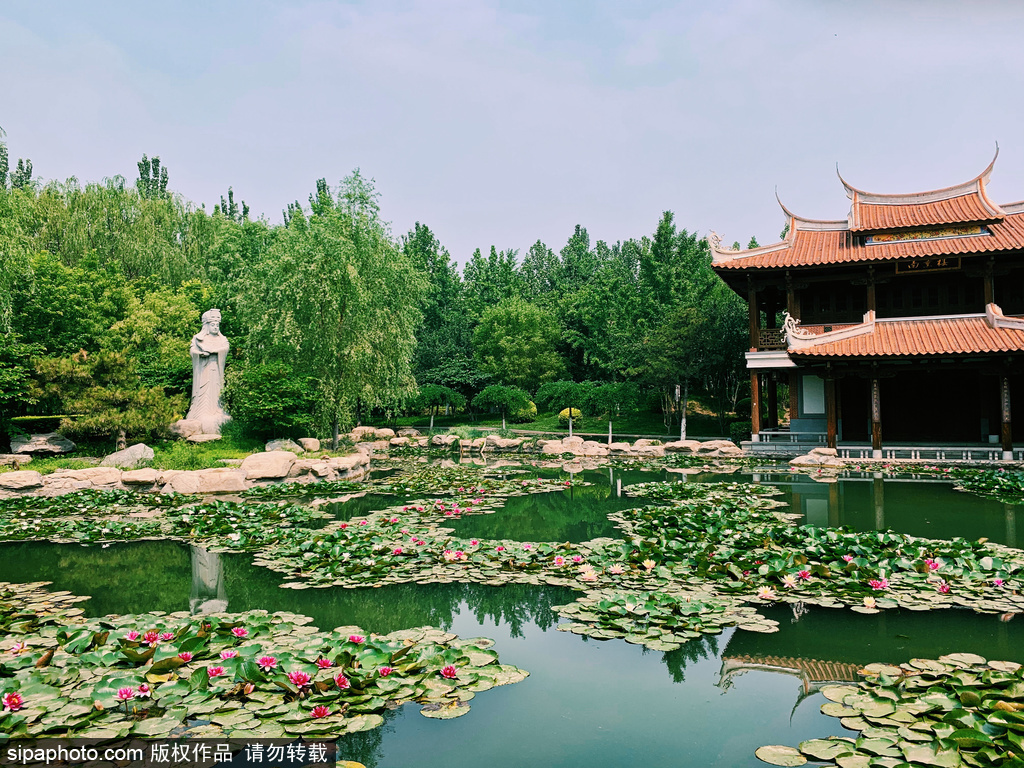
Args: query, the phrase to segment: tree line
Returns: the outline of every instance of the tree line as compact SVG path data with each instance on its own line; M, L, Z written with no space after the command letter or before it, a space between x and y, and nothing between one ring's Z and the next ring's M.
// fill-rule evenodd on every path
M191 372L188 345L202 311L216 305L223 313L222 329L234 345L226 394L230 412L259 432L338 431L373 414L474 407L502 410L522 400L608 411L627 406L660 408L668 423L679 418L675 386L700 393L720 414L732 409L740 390L745 342L743 305L712 272L706 241L677 225L672 212L663 213L652 235L610 244L592 239L580 225L557 252L539 240L527 250L477 250L461 269L427 225L419 223L397 238L381 216L379 194L358 169L334 188L321 178L306 202L289 204L280 225L255 217L230 188L211 211L186 201L169 187L170 173L157 157L142 157L133 184L118 175L97 183L38 181L24 158L12 170L0 135L0 423L25 414L64 415L66 428L81 436L158 435L186 410Z

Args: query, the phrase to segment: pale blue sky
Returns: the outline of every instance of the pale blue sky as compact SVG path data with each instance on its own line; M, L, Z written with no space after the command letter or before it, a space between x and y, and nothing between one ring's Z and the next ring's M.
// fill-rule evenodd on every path
M818 218L842 218L849 206L834 172L837 161L848 182L871 191L900 192L950 185L975 176L989 162L997 139L1002 149L989 190L999 203L1024 198L1024 45L1024 5L1008 2L864 2L724 0L720 2L476 2L451 0L353 2L52 2L6 0L0 7L0 119L13 157L30 156L39 177L96 180L119 173L133 180L141 153L161 156L177 192L210 208L229 187L275 223L289 200L305 200L321 175L333 184L357 166L378 182L384 216L401 235L418 220L429 225L460 262L476 247L525 248L539 238L558 250L578 223L608 242L651 233L665 208L690 230L717 230L725 241L776 240L783 223L773 189L795 213Z

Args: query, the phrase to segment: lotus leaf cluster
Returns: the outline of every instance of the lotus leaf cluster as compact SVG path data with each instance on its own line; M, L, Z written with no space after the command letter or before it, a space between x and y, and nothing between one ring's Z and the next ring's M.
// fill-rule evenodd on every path
M763 746L755 753L762 761L781 766L798 766L810 761L847 768L866 768L870 766L937 766L945 768L1024 765L1024 667L1014 662L990 661L973 654L951 654L935 660L915 659L901 665L871 664L859 671L864 680L856 685L829 686L822 690L828 700L820 709L826 715L841 718L842 727L859 733L857 737L834 737L804 741L796 748L781 745Z
M500 663L489 639L464 639L430 627L377 636L349 626L325 632L309 625L311 618L288 613L213 614L196 617L183 612L84 619L75 609L60 610L71 603L65 595L48 593L38 587L3 587L0 615L8 616L10 598L20 605L51 606L52 612L36 622L8 621L0 647L0 695L6 704L0 715L0 734L12 737L66 737L119 738L130 735L212 737L218 736L277 737L305 734L337 734L371 729L383 723L381 712L407 702L423 703L425 716L448 718L464 714L475 693L522 680L528 673Z

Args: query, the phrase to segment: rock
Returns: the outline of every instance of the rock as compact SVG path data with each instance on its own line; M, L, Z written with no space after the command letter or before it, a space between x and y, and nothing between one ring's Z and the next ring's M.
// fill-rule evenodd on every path
M60 454L74 451L76 446L72 441L55 432L10 438L12 454Z
M700 454L710 453L724 449L736 448L736 445L730 440L721 439L717 440L711 440L700 443L699 447L695 451Z
M381 428L375 430L374 437L378 440L388 440L396 436L395 431L389 428Z
M311 474L319 478L325 478L333 473L326 459L298 459L292 464L288 474L289 478L299 477Z
M610 452L607 446L601 444L595 441L584 441L581 447L583 456L607 456Z
M398 430L398 436L403 437L420 437L421 434L420 431L414 428L403 428Z
M137 443L121 451L118 451L105 457L99 465L103 467L118 467L126 469L134 469L144 462L154 459L154 452L152 448L142 443Z
M12 490L19 490L38 487L42 485L42 475L36 471L23 470L4 473L0 474L0 488Z
M376 432L374 427L361 426L353 429L348 435L354 444L365 440L371 440L375 438Z
M365 455L356 453L328 459L328 466L340 471L348 471L361 466L365 466L369 464L369 460Z
M304 449L301 445L289 439L278 439L267 442L265 446L265 452L289 451L294 454L304 453Z
M629 455L632 451L632 446L626 442L611 442L607 447L611 455Z
M428 448L430 443L430 437L423 436L415 439L415 444L419 447L424 448Z
M520 448L524 442L524 438L505 438L492 434L485 437L485 447L498 451L514 451Z
M665 451L671 453L692 453L697 451L702 442L695 440L677 440L679 441L668 442L663 446Z
M169 481L162 489L163 494L173 492L186 494L207 493L230 493L243 491L247 489L246 474L242 469L222 468L179 472L170 477Z
M582 446L585 440L581 437L575 435L570 437L568 436L562 439L562 444L565 449L571 451L575 447Z
M120 483L121 477L121 470L111 466L102 466L77 469L56 471L50 477L55 480L70 480L78 482L85 480L86 484L78 487L88 487L88 483L94 486L113 485Z
M633 448L643 448L653 446L662 446L662 442L660 440L652 439L637 439L633 444Z
M451 434L434 434L430 440L430 445L437 447L450 447L456 444L459 439L457 435Z
M845 463L841 460L833 456L817 454L813 452L806 455L796 457L788 462L792 466L799 466L822 467L835 468L844 467Z
M460 439L459 444L460 452L471 452L475 447L475 441L471 439Z
M319 439L307 437L298 439L299 445L307 452L316 452L321 450L321 443Z
M20 466L32 462L32 456L28 454L0 454L0 466Z
M154 485L161 476L157 470L150 468L121 472L121 483L128 485Z
M404 447L410 445L412 441L409 436L400 436L389 439L389 445L393 447Z
M248 480L271 478L276 479L287 477L292 465L296 460L295 454L287 450L275 450L266 452L253 454L245 458L240 466L240 470Z
M561 440L554 440L550 441L546 441L541 450L542 454L555 455L561 455L562 453L569 452L563 445Z
M837 451L835 448L821 447L815 447L809 451L810 455L822 456L826 456L837 457Z
M734 457L743 456L744 452L740 447L730 443L731 444L725 445L718 449L718 455L722 457Z
M638 447L634 446L631 452L635 455L642 456L663 456L665 452L663 445L646 445Z
M390 446L388 440L374 440L376 441L362 442L355 446L357 451L368 454L371 454L376 451L387 451Z
M180 419L169 427L171 433L186 439L203 433L203 426L202 421L195 419Z
M211 433L200 433L198 434L194 434L186 438L188 442L195 443L203 443L222 439L221 434Z

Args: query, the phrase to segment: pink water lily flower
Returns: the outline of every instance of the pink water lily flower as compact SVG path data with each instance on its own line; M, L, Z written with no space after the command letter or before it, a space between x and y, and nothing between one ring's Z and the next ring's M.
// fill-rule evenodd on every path
M472 539L470 542L471 546L477 546L479 545L479 541L475 539Z
M298 687L304 687L310 684L312 677L307 673L300 670L294 670L287 674L288 680Z
M943 581L939 583L937 587L937 591L942 594L948 594L950 591L950 585Z
M11 647L10 651L12 655L19 655L27 649L27 644L24 642L17 642Z
M500 552L505 551L505 547L500 545L496 547L496 551Z
M263 672L267 672L277 667L278 663L276 657L270 656L263 656L257 659L257 665Z
M452 665L448 665L443 667L441 671L442 676L447 679L457 679L457 668Z
M316 660L315 665L320 669L327 669L332 667L333 663L328 659L320 657Z
M889 587L889 583L887 579L883 577L884 578L869 580L868 584L872 589L877 590L887 590Z
M565 558L560 555L555 555L553 562L554 566L559 567L564 566L566 562Z
M1004 580L999 578L997 578L992 581L992 586L996 587L1000 587L1004 586Z
M811 575L810 571L806 570L800 570L797 575L802 580L811 580Z
M928 571L934 571L940 569L940 564L936 560L929 558L924 559L924 563Z
M134 689L131 687L123 687L118 689L116 696L116 700L124 702L134 699L136 694Z
M215 677L221 676L225 673L224 667L220 666L216 666L207 668L208 676L211 679Z
M383 666L379 668L378 673L381 677L386 677L390 675L394 670L391 666Z
M621 575L624 571L624 567L618 563L614 563L609 569L609 573L616 575Z
M179 659L186 663L190 662L193 658L193 653L185 651L178 654Z
M852 554L844 554L842 557L843 560L848 563L852 561L853 561L854 557Z
M243 693L248 696L252 694L256 690L256 686L252 683L246 683L243 688Z
M143 683L138 686L137 693L138 698L149 698L151 695L151 688L145 683Z
M775 600L777 596L773 589L767 586L763 586L758 588L756 595L758 598L766 600Z
M523 550L528 551L532 549L533 545L530 543L524 543L523 546Z
M239 655L237 650L229 649L221 652L219 657L223 660L226 660L237 657Z
M316 719L324 718L330 716L331 713L327 706L320 705L313 708L311 712L311 718Z
M234 636L238 638L243 638L247 637L249 633L247 629L243 627L234 627L231 631Z
M791 574L786 574L781 580L784 587L789 588L793 588L797 586L797 581L796 577Z
M350 683L348 679L344 674L339 672L334 678L335 683L339 689L346 689L350 688Z
M368 521L364 520L361 520L359 523L360 526L364 526L368 525Z
M164 632L159 634L159 639L163 641L169 641L173 640L175 636L173 632Z
M129 641L136 641L141 637L141 633L135 630L131 630L125 634L125 639Z
M365 641L365 637L361 635L354 634L349 636L348 641L356 644L360 644Z
M395 547L393 550L393 555L399 555L403 553L403 548L401 547Z
M151 630L146 632L143 636L143 641L151 645L156 644L159 638L158 634L155 630Z
M0 701L3 709L12 712L17 712L24 706L24 698L18 692L10 692L4 694Z

